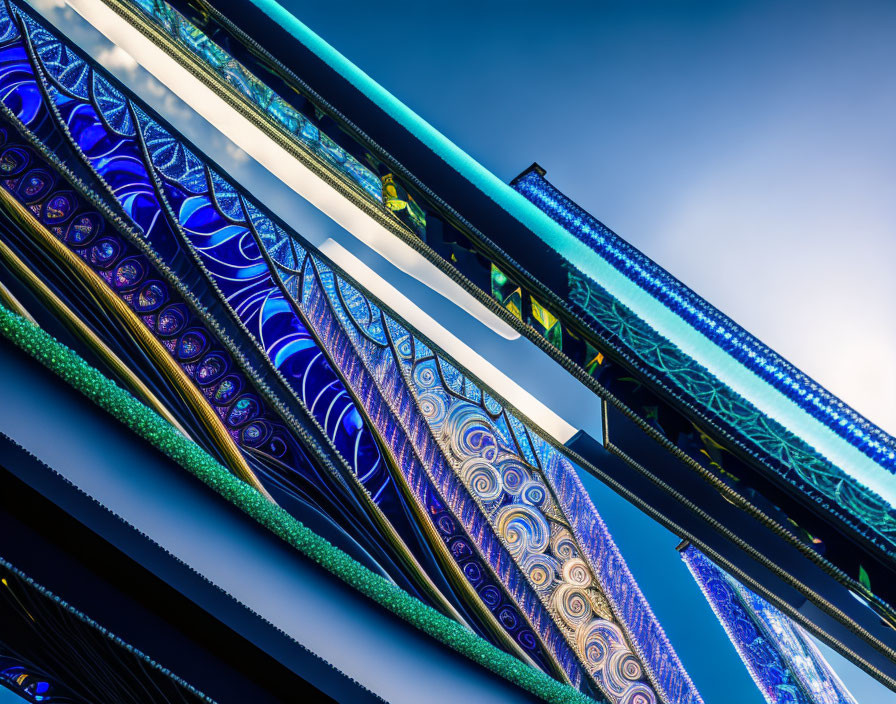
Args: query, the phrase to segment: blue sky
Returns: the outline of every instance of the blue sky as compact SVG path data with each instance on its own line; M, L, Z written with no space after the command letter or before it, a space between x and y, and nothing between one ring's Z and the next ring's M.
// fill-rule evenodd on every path
M347 0L339 3L283 2L304 22L452 140L506 181L537 160L556 185L706 298L878 424L896 432L896 322L891 312L896 282L889 269L896 252L896 72L896 3L694 2L482 2L369 4ZM675 552L676 538L597 482L592 487L600 510L684 662L708 703L757 704L763 701ZM830 651L824 650L860 703L896 701L896 697Z

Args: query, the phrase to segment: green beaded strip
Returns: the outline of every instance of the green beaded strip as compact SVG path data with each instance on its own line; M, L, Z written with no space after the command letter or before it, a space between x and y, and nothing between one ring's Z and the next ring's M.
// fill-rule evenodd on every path
M329 572L396 615L473 661L548 702L594 704L594 700L570 686L560 682L492 645L465 627L437 611L370 570L302 524L283 509L267 500L256 490L232 474L195 443L182 435L160 416L84 361L80 356L26 319L0 305L0 334L38 361L229 501Z

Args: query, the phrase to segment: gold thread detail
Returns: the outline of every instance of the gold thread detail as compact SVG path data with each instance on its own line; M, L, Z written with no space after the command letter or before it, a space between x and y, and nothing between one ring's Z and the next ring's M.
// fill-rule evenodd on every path
M0 205L9 216L35 236L48 252L75 275L126 327L135 339L179 391L185 401L201 420L212 436L228 467L238 476L256 489L272 502L276 503L252 471L238 447L209 406L206 400L171 356L167 349L157 340L129 307L109 290L105 282L78 257L71 252L46 230L28 210L4 189L0 188Z

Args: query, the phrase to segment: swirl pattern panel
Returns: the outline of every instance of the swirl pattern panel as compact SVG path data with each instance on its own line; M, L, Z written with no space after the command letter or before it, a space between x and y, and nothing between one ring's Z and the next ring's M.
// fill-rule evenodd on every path
M285 303L280 288L275 285L256 242L282 230L252 204L244 201L222 177L205 167L196 156L112 85L104 82L103 101L91 101L83 86L94 76L106 80L32 18L22 14L23 23L28 29L37 70L45 75L45 86L31 78L51 101L62 126L110 192L142 228L147 242L176 260L185 249L194 255L205 275L281 371L294 372L286 378L346 457L353 458L356 476L385 509L408 541L420 541L419 530L406 516L406 504L391 480L386 463L353 401L299 319ZM496 628L507 632L523 653L549 672L560 668L491 573L430 486L421 483L418 487L426 519L439 527L446 557L460 565L464 580L476 576L477 600L493 615L480 629ZM244 401L229 419L246 425L257 413L257 402ZM582 682L573 656L567 656L567 669L558 669L576 683ZM249 424L244 441L257 443L268 436ZM352 525L350 514L327 507L328 515L341 516L340 525ZM124 111L112 106L111 95L123 99L130 121L120 118ZM285 262L292 261L283 251L273 253ZM417 547L422 562L426 557L426 545ZM104 182L108 172L114 183Z
M598 686L613 701L656 701L657 689L667 701L699 701L699 697L650 610L580 483L567 460L519 418L397 320L393 314L363 294L352 283L317 261L330 303L366 365L385 378L397 367L453 472L474 498L478 511L492 526L510 555L562 629L565 638ZM552 483L558 479L563 498L558 502ZM590 531L581 542L573 531L584 528ZM563 512L570 507L578 514L572 523ZM645 644L643 649L631 646L635 637ZM554 464L549 475L539 468ZM599 574L591 565L601 565Z
M308 255L303 265L301 279L293 282L295 275L285 270L281 273L302 298L296 301L320 335L326 348L380 429L410 490L459 568L463 577L492 615L527 653L537 653L540 648L546 648L572 683L582 686L581 669L571 649L567 647L557 626L512 561L496 535L475 507L468 491L453 475L443 454L427 430L423 414L404 383L399 368L388 364L390 351L380 344L373 349L383 355L378 365L358 357L350 331L339 324L331 299L327 294L334 281L333 273L326 265Z
M568 461L531 426L324 259L149 112L147 108L33 16L14 4L13 30L0 48L0 93L4 106L26 127L48 124L47 134L69 146L114 207L138 228L138 244L122 235L90 201L69 186L23 142L14 144L11 131L0 159L5 187L129 306L200 390L231 438L248 458L260 461L265 481L286 488L318 509L360 543L396 582L420 585L401 571L419 569L434 589L429 596L505 649L588 692L618 704L701 701ZM283 410L221 340L214 313L200 310L180 292L183 285L213 299L239 332L239 342L252 344L345 464L345 475L324 462L283 417ZM417 566L395 563L388 539L377 545L385 524L395 531Z

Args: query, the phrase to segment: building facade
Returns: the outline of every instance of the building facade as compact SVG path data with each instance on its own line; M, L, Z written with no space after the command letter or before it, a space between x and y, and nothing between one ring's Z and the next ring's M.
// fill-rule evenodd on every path
M853 702L806 635L807 628L886 684L895 684L892 581L894 441L755 339L563 195L536 165L504 185L272 1L72 0L70 9L5 0L0 5L0 344L13 412L3 416L6 541L0 545L10 627L0 639L0 685L31 701L284 701L297 694L340 701L449 699L696 703L703 700L615 543L582 479L595 476L692 545L684 558L731 634L706 584L725 584L750 622L792 699L776 694L731 637L768 701ZM110 46L132 58L124 75L103 63ZM818 691L802 670L806 657L829 686ZM39 647L64 635L69 649Z

